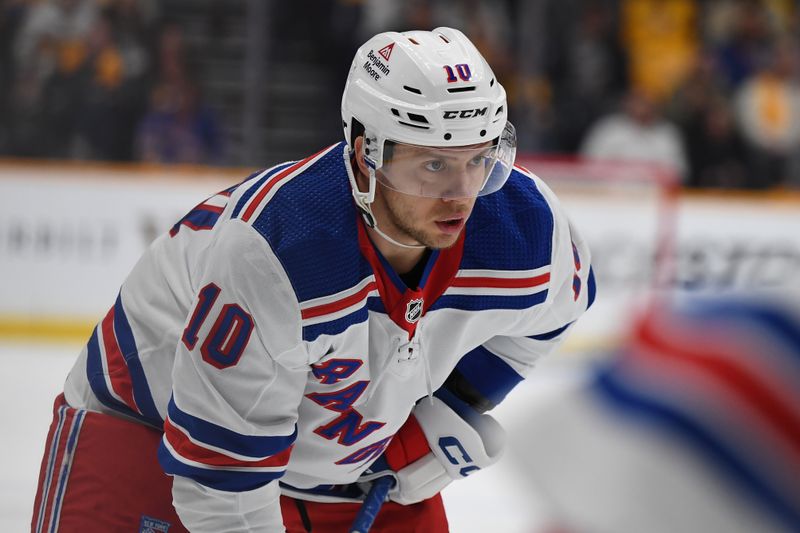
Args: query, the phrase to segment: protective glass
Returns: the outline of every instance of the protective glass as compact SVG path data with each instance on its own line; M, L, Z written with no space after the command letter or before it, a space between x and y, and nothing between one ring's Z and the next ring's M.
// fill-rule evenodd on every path
M509 121L498 141L463 147L429 147L393 142L384 147L384 162L376 171L376 179L388 188L409 195L432 198L472 198L496 192L503 186L511 172L515 158L517 142L515 129Z

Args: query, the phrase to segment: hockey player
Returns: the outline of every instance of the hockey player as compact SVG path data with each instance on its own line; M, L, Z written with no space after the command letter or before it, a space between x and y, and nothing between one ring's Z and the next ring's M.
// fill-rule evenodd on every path
M95 329L58 398L42 466L32 525L34 531L283 531L342 531L350 524L372 479L389 475L395 481L372 531L447 531L447 522L439 493L448 483L495 462L503 449L503 430L485 411L497 404L563 336L594 299L594 283L588 249L543 181L514 165L516 141L504 90L475 46L459 31L442 27L431 32L381 33L357 50L341 102L345 140L302 160L271 167L201 203L152 244L125 281L112 308Z

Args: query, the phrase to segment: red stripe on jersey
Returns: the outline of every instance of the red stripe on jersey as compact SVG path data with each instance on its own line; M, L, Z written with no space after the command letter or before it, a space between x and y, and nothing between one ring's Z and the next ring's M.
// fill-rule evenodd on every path
M651 320L641 326L637 336L639 343L644 349L639 351L645 356L663 360L673 365L679 364L688 370L704 375L731 391L732 397L746 399L747 403L772 427L775 433L785 439L790 448L800 457L800 419L793 408L790 400L785 400L773 392L773 387L763 381L757 374L726 354L732 350L730 346L714 346L713 341L698 339L692 335L677 332L677 328L666 333L656 331L657 326ZM678 340L682 338L690 339L691 345Z
M124 357L120 350L114 331L114 307L112 307L102 322L103 341L108 375L110 380L113 391L123 400L126 405L136 412L141 414L141 412L136 404L133 394L133 388L129 372Z
M301 316L303 320L337 312L357 303L366 298L367 294L377 288L376 282L372 281L356 293L339 300L329 303L305 309L301 311Z
M330 146L294 164L275 175L264 185L251 201L242 217L243 221L248 222L251 217L268 193L276 184L287 176L293 173L313 159L330 149Z
M223 213L224 207L212 205L204 203L201 203L195 207L195 211L196 210L210 211L219 214Z
M523 166L518 164L513 164L514 168L527 174L532 176L533 174L530 170Z
M451 282L451 286L456 287L495 288L530 288L537 287L546 283L550 280L550 273L545 273L538 276L525 278L505 278L483 277L457 277Z
M174 450L183 458L210 466L223 467L285 467L288 462L293 445L276 454L262 459L245 460L237 459L204 447L190 440L188 436L180 429L173 425L168 417L164 422L165 437Z

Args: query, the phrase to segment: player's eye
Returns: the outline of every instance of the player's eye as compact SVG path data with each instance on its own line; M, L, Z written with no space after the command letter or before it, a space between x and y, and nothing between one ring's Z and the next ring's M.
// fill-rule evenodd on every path
M483 164L484 162L485 156L483 155L477 155L470 160L469 163L470 166L479 166Z
M443 170L446 166L444 162L440 160L432 160L424 163L424 168L429 171L434 172L439 172Z

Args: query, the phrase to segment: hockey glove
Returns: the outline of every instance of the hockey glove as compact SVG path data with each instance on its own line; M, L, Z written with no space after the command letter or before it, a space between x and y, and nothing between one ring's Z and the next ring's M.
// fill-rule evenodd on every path
M432 497L453 481L494 463L501 457L505 442L505 432L498 422L489 415L475 413L469 420L464 419L439 398L434 397L421 401L392 440L383 454L358 481L363 482L389 475L396 481L388 496L391 500L404 505L415 503Z

